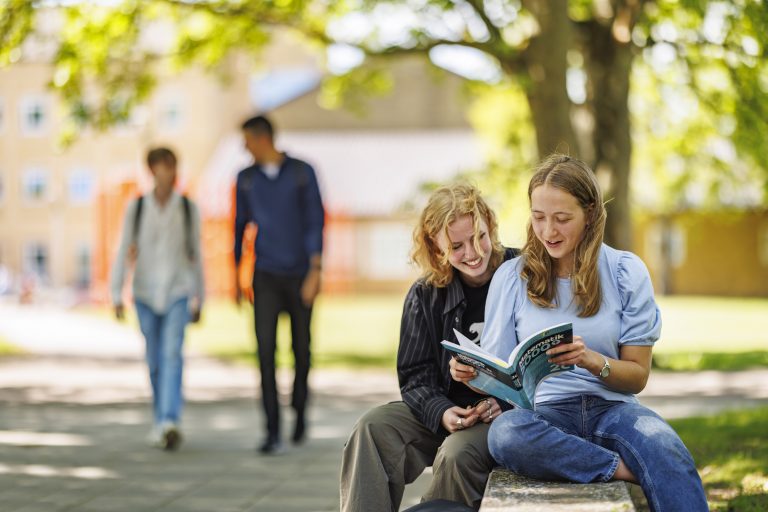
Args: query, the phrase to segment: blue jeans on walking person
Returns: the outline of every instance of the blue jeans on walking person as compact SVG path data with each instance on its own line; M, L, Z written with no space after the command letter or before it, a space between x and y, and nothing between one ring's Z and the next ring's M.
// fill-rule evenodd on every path
M660 416L640 404L605 400L594 396L583 395L567 399L547 402L537 405L534 411L518 408L504 413L491 424L488 439L490 453L498 463L517 473L538 479L565 480L582 483L607 481L611 479L621 458L637 479L645 494L651 510L657 512L695 512L708 510L706 496L692 457L678 435Z
M167 423L175 424L179 422L183 400L182 393L182 376L183 364L182 349L185 328L190 319L187 297L174 302L164 314L158 314L145 304L139 301L135 303L141 330L146 340L146 356L153 396L154 423L158 426Z

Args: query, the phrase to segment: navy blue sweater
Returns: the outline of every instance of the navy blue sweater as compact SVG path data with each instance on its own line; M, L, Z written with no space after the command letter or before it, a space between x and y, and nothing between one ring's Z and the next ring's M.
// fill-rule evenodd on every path
M287 276L302 276L308 271L310 255L321 254L323 241L324 211L315 172L311 166L305 162L285 155L279 174L274 180L267 177L260 165L256 164L241 171L237 177L236 196L235 243L235 263L239 265L242 249L242 238L246 225L250 222L256 223L258 230L255 243L256 269Z

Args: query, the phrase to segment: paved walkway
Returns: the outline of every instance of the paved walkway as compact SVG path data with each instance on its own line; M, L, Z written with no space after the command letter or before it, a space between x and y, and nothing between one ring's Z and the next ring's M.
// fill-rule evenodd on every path
M310 416L309 442L278 457L260 457L253 451L261 436L261 419L254 402L256 374L252 367L229 366L195 354L189 356L184 382L188 401L184 419L185 442L178 453L167 453L149 448L143 442L149 427L148 388L141 356L141 340L130 329L106 320L67 313L52 308L23 308L0 303L0 335L24 347L31 355L0 359L0 509L5 512L68 511L325 511L338 510L338 476L342 446L356 418L371 406L398 398L397 383L392 371L313 371L312 376L313 401ZM668 418L714 412L726 408L768 404L768 369L748 372L681 374L654 373L641 400ZM415 504L430 478L428 472L409 488L403 507ZM281 374L281 389L290 390L289 374ZM292 418L286 413L286 431Z

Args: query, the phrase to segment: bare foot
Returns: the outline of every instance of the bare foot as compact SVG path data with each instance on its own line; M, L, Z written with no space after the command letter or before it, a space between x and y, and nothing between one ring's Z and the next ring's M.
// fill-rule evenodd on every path
M611 480L618 480L625 481L633 483L638 483L638 482L635 476L629 469L625 464L620 458L618 466Z

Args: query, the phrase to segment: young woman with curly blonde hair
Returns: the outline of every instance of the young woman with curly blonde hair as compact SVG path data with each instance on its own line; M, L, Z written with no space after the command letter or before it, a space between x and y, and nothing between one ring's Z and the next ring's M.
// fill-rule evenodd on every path
M485 300L492 275L502 262L513 257L516 251L502 247L499 241L496 217L475 187L464 183L438 189L431 195L414 232L412 258L422 272L422 277L413 284L405 300L400 333L397 368L402 400L378 407L365 414L356 424L344 450L341 477L341 511L390 512L399 510L405 485L415 480L427 466L433 466L433 480L423 500L449 500L462 508L478 509L488 475L494 464L487 447L487 428L502 410L496 400L477 393L464 384L451 381L449 369L450 354L439 343L446 339L456 341L453 328L478 341L484 324ZM443 504L442 510L449 511L451 505Z

